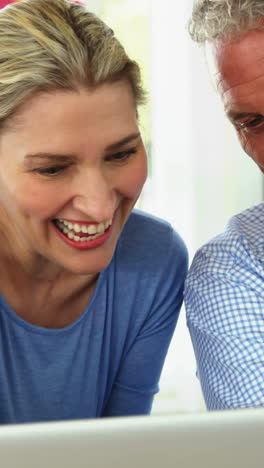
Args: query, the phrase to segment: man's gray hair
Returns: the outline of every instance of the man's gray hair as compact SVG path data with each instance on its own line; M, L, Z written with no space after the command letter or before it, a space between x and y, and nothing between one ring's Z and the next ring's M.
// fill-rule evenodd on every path
M196 0L193 7L192 16L188 25L190 34L193 40L200 43L207 41L212 41L217 38L228 38L233 35L239 35L256 27L260 29L264 29L264 0ZM263 25L260 24L260 20L263 20Z

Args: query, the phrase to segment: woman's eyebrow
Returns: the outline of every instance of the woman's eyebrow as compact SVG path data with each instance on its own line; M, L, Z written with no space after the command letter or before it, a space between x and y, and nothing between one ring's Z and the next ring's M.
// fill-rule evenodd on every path
M117 142L114 143L106 147L106 151L113 151L128 143L129 143L141 137L139 131L138 133L132 134L125 137Z
M62 162L70 161L68 160L70 159L74 159L74 155L70 154L69 155L44 152L38 152L36 153L32 153L26 154L25 158L26 160L37 159L49 159L53 161ZM129 143L141 137L139 132L134 134L129 135L118 141L106 147L107 152L108 151L113 151L128 143Z
M68 155L64 154L60 154L44 152L40 152L36 153L32 153L26 154L25 158L26 160L37 159L50 159L50 160L62 163L63 162L68 162L70 158L71 159L74 159L74 155L70 154Z

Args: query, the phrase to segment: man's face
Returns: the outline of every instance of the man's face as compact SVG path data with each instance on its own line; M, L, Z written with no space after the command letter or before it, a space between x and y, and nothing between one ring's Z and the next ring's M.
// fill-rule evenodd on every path
M214 81L223 101L226 114L229 119L236 129L240 142L244 150L257 164L263 173L264 171L264 31L252 30L240 38L232 41L217 40L212 44L207 44L206 51L210 70L213 76Z

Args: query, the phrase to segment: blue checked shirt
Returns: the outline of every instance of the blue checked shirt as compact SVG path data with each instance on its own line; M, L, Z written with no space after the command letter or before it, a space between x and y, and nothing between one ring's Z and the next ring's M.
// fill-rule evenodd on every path
M187 313L187 321L197 361L197 374L200 380L207 408L211 410L222 409L254 407L264 406L264 202L233 217L228 224L225 232L211 240L196 253L185 284L185 301Z

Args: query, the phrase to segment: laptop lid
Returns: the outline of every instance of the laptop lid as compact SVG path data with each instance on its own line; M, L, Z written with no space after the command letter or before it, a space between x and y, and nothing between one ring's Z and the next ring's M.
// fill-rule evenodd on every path
M0 426L0 460L2 468L82 468L86 467L99 468L197 468L260 468L264 465L264 408L253 410L240 410L181 415L128 417L78 421L38 423Z

